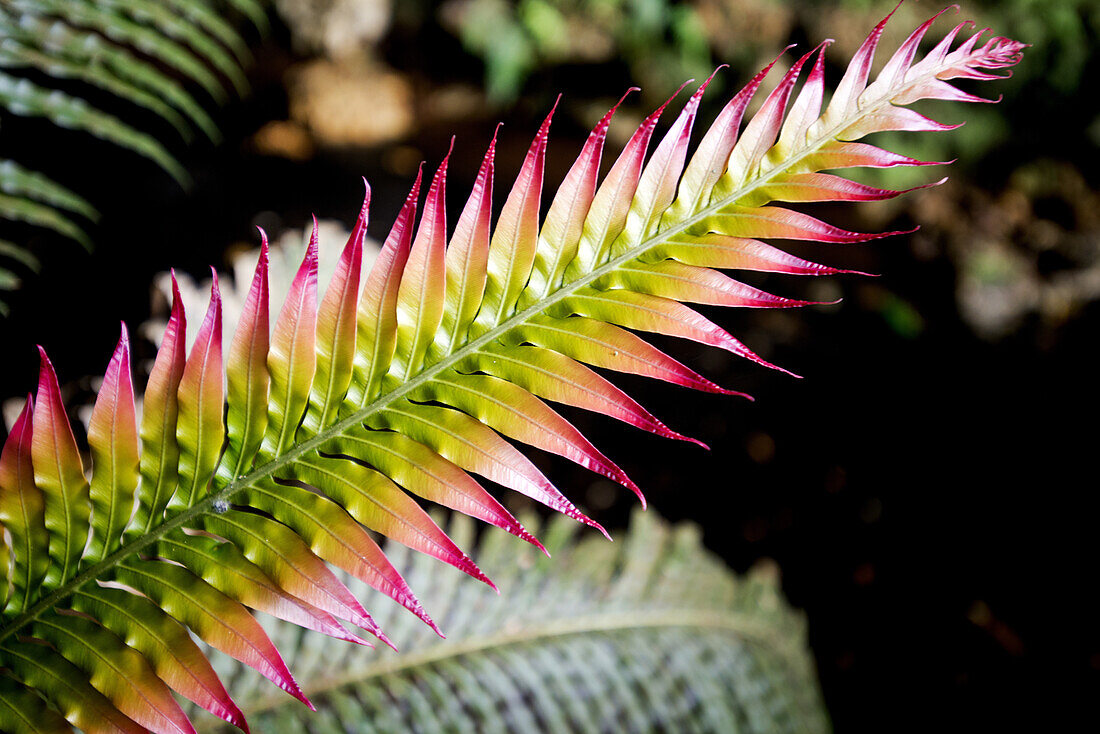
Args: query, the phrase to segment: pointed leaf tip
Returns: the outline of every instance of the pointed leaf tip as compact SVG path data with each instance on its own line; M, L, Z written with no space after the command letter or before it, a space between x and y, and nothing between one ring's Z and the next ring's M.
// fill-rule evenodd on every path
M538 548L548 559L552 556L542 543L533 535L524 528L520 537Z
M364 188L364 198L360 213L361 218L366 219L371 198L372 189L366 177L362 176L362 181Z
M553 118L563 94L559 93L547 115L544 119L536 135L528 152L528 157L537 152L539 155L545 155L545 149L547 142L550 126Z
M401 652L398 648L381 629L368 630L387 646L395 652ZM368 643L364 643L371 647L374 647Z
M169 321L170 325L173 321L178 324L178 328L181 334L186 328L186 314L183 301L174 269L170 270L172 289L172 297L171 312Z
M60 405L60 392L55 371L45 349L41 345L37 345L40 358L39 376L37 394L37 402L42 403L44 399L53 402L56 396L56 400Z
M625 101L626 97L635 92L640 92L642 88L635 86L631 86L625 91L618 102L613 109L617 108L620 105Z
M647 123L652 119L655 125L657 119L674 99L678 96L683 89L695 81L694 78L690 78L681 83L668 99L649 116L646 120Z
M311 214L312 222L312 228L307 250L307 258L311 256L315 258L317 254L319 239L319 226L316 214Z
M722 63L717 66L700 86L693 95L693 97L697 98L702 96L708 86L717 74L720 71L726 68L730 68L728 64Z
M709 452L710 447L702 441L686 435L670 430L670 438L694 444Z
M613 538L605 528L601 524L591 521L587 523L590 527L593 527L597 530L609 541L613 542Z
M594 128L593 133L599 136L604 135L609 127L611 120L619 108L630 94L634 92L641 91L639 87L632 86L625 91L619 99L600 120Z
M570 505L567 507L556 507L556 509L571 518L587 526L595 529L606 537L609 537L605 528L599 523L589 517L574 506Z
M357 246L361 249L366 237L367 227L369 220L369 212L372 190L365 176L362 179L364 190L364 195L360 210L348 241L350 247L353 241L358 242Z
M215 268L211 267L212 278L210 300L206 322L200 328L200 338L203 333L213 331L218 347L220 353L222 318L222 301L218 274Z

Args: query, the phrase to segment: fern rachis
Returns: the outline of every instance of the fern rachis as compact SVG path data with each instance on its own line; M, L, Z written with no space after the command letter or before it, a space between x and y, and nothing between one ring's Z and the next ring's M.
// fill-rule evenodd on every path
M204 661L168 659L166 640L184 628L255 668L298 698L305 697L243 603L354 642L338 618L390 642L324 562L348 571L435 625L364 526L438 558L492 584L407 494L471 514L542 547L470 474L481 474L597 528L503 437L557 453L642 493L624 473L541 399L598 410L661 436L684 439L583 363L728 393L647 344L634 331L656 331L707 343L767 364L738 341L679 301L755 307L804 305L745 286L711 268L822 274L838 271L787 255L755 238L858 242L885 236L847 232L778 204L812 201L880 199L898 195L818 171L854 166L920 165L915 161L853 140L878 130L947 130L903 106L921 98L977 101L946 83L953 78L995 79L987 71L1017 64L1023 44L996 37L977 48L980 32L951 50L961 24L918 63L914 52L934 18L914 32L868 87L870 64L884 20L857 53L822 115L824 43L794 64L738 137L741 117L770 65L727 105L690 160L686 152L705 81L646 162L646 150L663 107L644 121L600 186L596 178L611 109L592 134L538 227L549 116L540 128L495 227L489 230L494 147L490 145L473 193L448 244L444 198L447 158L432 179L419 228L412 225L419 196L419 176L359 296L367 202L318 309L316 228L284 307L268 328L266 241L224 372L220 301L216 279L194 348L184 357L186 321L178 297L149 383L140 433L134 408L124 331L93 414L93 470L88 483L45 351L37 400L29 400L0 458L0 517L13 536L13 589L0 630L0 664L8 668L0 716L12 728L27 686L84 729L98 706L156 731L189 731L190 725L150 666L174 671L173 688L241 727L243 719ZM102 581L140 594L140 612L89 606ZM57 686L74 662L91 679L66 693ZM27 633L52 645L37 664L28 655ZM147 621L145 646L130 634L139 619ZM181 667L203 688L180 690ZM793 87L812 58L811 71L797 96ZM142 682L140 701L125 692Z

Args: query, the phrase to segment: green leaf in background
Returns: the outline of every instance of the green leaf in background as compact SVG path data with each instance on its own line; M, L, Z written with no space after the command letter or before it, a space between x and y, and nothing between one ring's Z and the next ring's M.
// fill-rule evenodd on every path
M254 731L365 734L369 732L657 732L825 732L829 730L806 637L805 620L782 600L774 567L766 564L739 578L702 547L698 528L687 523L672 528L651 513L635 512L629 529L613 545L596 536L578 537L578 524L555 516L540 530L536 519L524 519L525 526L543 535L553 560L528 546L519 549L501 533L484 534L473 559L500 584L500 596L483 585L463 583L461 575L430 558L389 542L385 550L438 621L451 633L443 641L401 609L350 578L348 587L377 610L376 621L403 642L397 654L387 648L364 650L265 616L265 628L281 650L295 659L297 676L318 711L312 713L284 696L274 697L263 678L244 666L220 656L214 666L238 700ZM468 518L455 514L447 531L461 546L473 546L475 527ZM218 730L218 721L208 715L195 719L200 731Z
M126 120L133 107L148 111L170 124L185 142L193 138L192 126L200 128L212 141L218 138L217 126L186 87L197 85L217 103L228 99L224 79L240 94L248 88L242 66L251 59L246 44L235 27L236 13L224 16L225 5L214 0L7 0L0 7L0 113L45 118L57 126L86 133L149 159L183 185L189 185L190 177L162 139ZM90 249L92 243L83 226L69 218L72 213L93 222L98 215L86 200L42 174L26 170L13 161L0 161L0 220L19 221L57 233ZM30 253L10 236L0 252L0 294L20 284L17 273ZM120 115L100 109L85 99L84 94L100 89L118 99ZM262 9L255 0L236 0L230 4L260 27L267 27ZM10 270L6 260L14 260L15 273Z

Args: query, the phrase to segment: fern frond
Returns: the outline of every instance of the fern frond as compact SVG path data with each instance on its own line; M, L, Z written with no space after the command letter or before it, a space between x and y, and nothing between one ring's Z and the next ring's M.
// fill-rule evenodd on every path
M57 207L39 203L26 195L9 196L5 194L0 194L0 216L6 219L26 222L33 225L50 229L78 242L88 250L91 246L89 238L75 222L59 212ZM12 183L11 188L17 188L18 184ZM28 255L16 255L17 259Z
M82 99L0 72L0 105L14 114L48 118L60 126L85 131L96 137L134 151L154 161L182 184L188 184L190 179L186 171L159 141L150 135L142 132L114 117L90 106Z
M75 79L91 84L155 113L171 123L185 139L191 135L185 120L170 106L141 88L102 72L99 68L51 56L21 45L11 39L6 39L0 50L0 68L33 68L57 79Z
M90 250L92 241L79 225L63 213L62 210L74 213L93 221L98 218L97 212L81 197L42 174L27 170L10 160L0 160L0 218L21 221L51 230L76 241ZM0 240L0 256L9 258L36 273L40 267L38 259L26 249L5 240ZM6 268L0 267L0 291L13 290L20 285L22 279ZM6 314L6 305L0 300L0 313Z
M214 72L209 69L198 54L176 38L185 35L172 21L171 17L155 6L151 14L146 0L110 0L104 3L94 3L87 0L9 0L11 8L20 13L55 16L64 20L66 24L95 30L116 44L132 47L166 65L201 85L219 103L227 98L226 91Z
M552 561L531 548L517 549L497 535L484 538L474 554L479 565L500 580L503 599L481 585L462 584L432 559L389 543L386 552L453 633L446 641L415 625L394 605L384 606L377 620L403 640L400 653L362 650L272 619L265 626L270 636L291 658L318 710L315 714L271 696L259 675L231 660L217 668L257 731L369 732L374 731L543 731L563 722L565 731L827 731L802 617L790 610L780 598L776 577L761 569L739 579L701 546L698 529L687 524L672 528L648 513L636 512L621 542L609 544L596 537L576 538L576 525L560 517L543 528ZM472 543L475 528L467 518L455 514L446 532L466 546ZM352 591L369 599L375 593L351 577L345 579ZM200 729L217 722L207 714L195 719Z
M3 58L11 58L10 66L29 65L49 73L53 65L82 69L80 79L96 86L113 91L117 89L137 89L164 101L184 114L213 141L220 137L216 126L202 107L177 81L154 65L144 63L126 47L116 45L97 33L28 13L16 16L0 12L0 32L8 40ZM175 125L176 113L154 104L150 109ZM132 91L134 102L140 104L144 96ZM120 96L126 97L121 91L114 91Z
M732 99L689 159L689 142L704 82L646 159L663 107L644 121L601 183L597 175L610 113L596 127L538 225L550 115L539 129L494 227L490 226L493 144L453 235L447 237L446 158L432 177L418 227L419 175L370 273L360 274L367 201L320 301L316 227L285 302L272 319L266 258L260 256L237 332L224 341L217 277L193 347L186 353L186 316L178 295L146 391L138 428L124 330L88 428L93 461L89 482L44 351L38 395L28 403L0 458L0 518L11 537L12 588L0 627L0 665L18 685L7 684L2 726L22 728L16 707L31 687L59 714L88 731L127 730L128 722L157 731L190 731L165 685L235 725L244 726L238 708L199 658L175 656L173 641L188 631L305 701L305 694L246 605L346 641L366 642L340 625L340 619L390 645L389 638L331 566L386 595L438 632L436 623L368 529L436 558L493 587L493 582L425 512L413 495L496 525L539 549L547 550L476 478L478 474L596 528L515 446L515 442L559 454L642 495L630 477L545 401L559 402L607 414L657 435L686 440L591 368L646 375L709 392L729 393L644 341L638 331L680 336L772 366L686 303L777 309L805 305L740 283L720 268L821 275L840 271L785 254L762 238L857 243L887 236L846 231L786 206L797 202L882 199L901 193L867 187L823 171L849 167L923 164L858 140L877 131L947 129L904 106L921 99L978 100L949 83L956 78L984 80L1020 61L1023 44L978 33L955 45L962 23L918 62L916 50L935 17L913 32L872 82L869 71L885 20L858 50L823 113L825 43L793 64L742 131L739 122L764 73ZM615 599L637 599L632 575L613 589Z
M216 102L226 100L225 79L240 93L247 86L241 64L249 60L248 48L230 20L219 15L220 4L205 0L5 0L0 15L0 109L14 115L42 117L59 126L80 130L148 158L184 185L190 177L162 140L90 104L81 96L80 84L102 89L126 103L150 111L172 125L184 140L190 140L193 124L215 141L219 134L211 118L179 80L200 85ZM90 246L90 241L78 225L70 221L60 210L75 211L92 220L96 214L83 200L54 184L44 188L45 176L24 172L18 182L9 166L0 171L0 188L7 196L0 211L0 218L24 221ZM59 89L47 82L36 83L19 75L29 71L37 78L81 83L74 88ZM12 191L17 184L27 182L32 175L37 185L34 191ZM234 3L252 17L259 7L253 1ZM17 282L14 277L0 282L0 291Z
M93 207L78 195L41 174L26 170L12 160L0 160L0 191L11 196L20 196L80 215L89 220L95 220L97 215Z

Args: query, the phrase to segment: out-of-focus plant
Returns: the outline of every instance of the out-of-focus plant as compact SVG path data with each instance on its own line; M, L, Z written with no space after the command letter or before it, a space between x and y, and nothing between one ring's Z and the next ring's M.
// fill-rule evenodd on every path
M629 731L782 732L821 734L828 730L802 615L791 610L782 598L774 566L766 561L739 578L702 547L698 527L685 523L671 528L651 513L637 511L627 531L612 545L597 537L577 538L577 525L559 515L541 529L551 560L530 546L515 548L504 534L483 535L472 558L499 583L505 600L481 584L464 584L454 571L391 541L385 551L451 633L444 641L392 604L383 605L376 620L402 641L401 651L364 650L275 619L264 620L271 639L295 659L297 671L318 710L312 713L285 696L273 697L262 676L231 659L219 658L217 672L235 692L255 731L360 734L379 732ZM464 515L454 515L446 532L464 547L474 547L475 525ZM344 576L351 590L367 600L378 593L353 578ZM201 727L218 722L207 714L197 721ZM524 524L539 532L537 517Z
M956 293L961 318L981 337L993 341L1013 335L1031 318L1037 339L1044 344L1052 344L1052 336L1091 302L1100 299L1100 196L1071 164L1042 161L1017 168L1002 191L992 192L950 184L927 195L917 205L916 215L929 226L919 235L918 251L943 252L957 268Z
M615 106L595 126L539 223L551 112L537 132L493 228L494 138L452 234L446 214L447 155L433 176L419 224L414 223L421 182L419 174L374 265L363 278L362 263L370 193L321 299L316 228L278 315L271 319L267 247L261 251L237 328L223 357L221 300L216 277L193 347L186 350L187 317L178 294L144 396L140 429L125 326L89 419L90 475L67 419L56 374L43 349L36 397L29 396L0 454L0 522L4 523L0 584L0 727L14 731L68 732L70 722L88 731L193 731L172 690L243 729L244 717L191 635L250 666L299 700L309 700L246 605L345 641L366 643L339 619L388 644L389 638L327 564L335 565L386 595L438 632L438 628L368 528L453 566L492 587L494 582L427 515L411 494L483 520L543 549L542 544L472 476L478 474L601 531L601 526L572 504L512 442L555 453L643 495L627 474L544 400L604 414L661 437L699 443L672 430L592 367L646 376L709 393L735 395L664 353L637 332L683 337L773 367L687 304L787 309L809 303L767 293L727 276L722 269L823 276L843 272L787 253L762 238L857 244L889 235L845 231L794 208L799 203L888 200L904 192L867 187L825 170L925 164L860 140L886 130L941 131L951 128L910 109L916 100L986 101L953 85L954 80L992 80L1020 61L1024 44L956 26L922 57L918 47L939 13L911 33L876 76L870 68L888 18L879 23L856 51L826 105L824 42L792 63L743 128L741 122L771 63L729 101L688 158L693 124L710 78L697 88L651 154L646 155L666 102L640 124L601 183L602 151Z
M317 149L357 149L381 147L405 139L416 130L421 117L410 76L388 65L377 48L391 31L392 15L409 4L392 0L275 0L274 6L287 29L291 46L295 54L283 74L287 97L287 120L271 120L253 136L254 150L299 161L311 157ZM450 55L433 48L425 57L446 57ZM419 49L421 42L412 44Z
M631 78L647 91L666 88L673 80L704 74L718 59L745 73L762 58L801 38L835 37L840 53L853 53L861 39L849 29L862 27L882 14L882 0L838 0L824 4L797 0L587 0L447 0L438 16L485 65L485 82L491 99L509 100L520 94L531 74L563 64L590 65L594 72L609 59L622 59L630 68ZM1100 0L976 0L973 15L978 27L995 27L1038 48L1033 62L1005 85L1004 92L1024 114L1030 108L1091 110L1092 117L1082 120L1075 144L1100 149L1100 115L1078 99L1090 58L1100 43ZM903 141L901 136L886 132L884 142L922 160L963 159L976 166L1014 133L1005 122L1007 116L986 108L967 115L968 124L953 136L935 136ZM862 180L884 186L907 186L917 179L910 172L893 170L868 172ZM900 22L913 22L924 11L910 3L897 9ZM931 104L927 108L934 116L952 118L949 106ZM1055 135L1044 135L1045 144L1057 143Z
M185 85L196 84L218 103L227 99L226 80L239 92L247 87L242 68L250 53L233 24L222 15L226 7L246 15L261 28L266 28L266 16L260 0L25 0L5 0L0 6L0 110L9 115L45 118L59 127L83 132L148 158L184 185L190 180L186 171L158 136L98 107L86 98L94 90L106 92L124 107L141 108L169 123L184 140L190 140L196 127L213 140L218 139L218 128ZM0 160L0 216L9 231L16 221L47 229L90 248L91 240L72 215L93 221L97 213L84 198L43 174L27 170L14 160ZM32 270L38 269L38 259L21 243L21 236L0 235L0 257L11 259ZM17 286L20 279L6 266L0 263L0 291Z
M445 24L456 30L469 52L485 60L485 86L488 97L495 102L507 102L518 96L528 76L536 69L568 62L596 64L620 59L630 66L632 77L645 87L666 88L685 77L705 75L713 65L702 19L694 4L655 0L506 0L450 0L439 10Z

